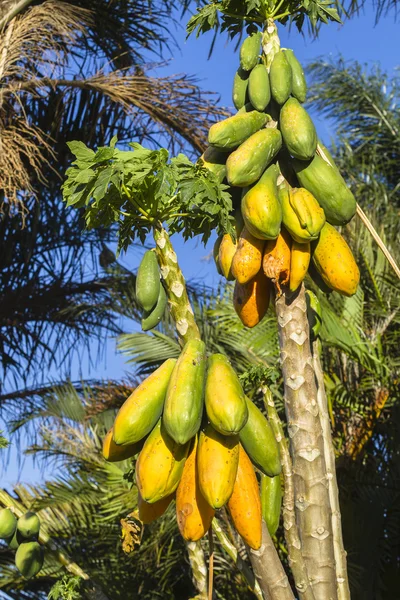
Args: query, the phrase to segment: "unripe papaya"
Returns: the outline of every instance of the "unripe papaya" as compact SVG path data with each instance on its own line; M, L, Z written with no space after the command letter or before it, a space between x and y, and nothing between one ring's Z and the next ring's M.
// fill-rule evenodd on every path
M178 527L183 538L187 541L196 541L202 538L206 534L210 527L215 511L207 502L200 490L197 460L197 453L198 443L197 436L195 436L191 451L186 461L182 476L176 492L176 512Z
M249 81L249 72L245 71L240 67L235 74L233 84L232 97L235 108L239 110L244 107L246 103L247 93Z
M306 293L307 314L310 330L312 340L316 339L319 334L321 328L322 322L322 311L320 302L318 298L315 293L310 290L306 290L305 295Z
M271 99L271 94L268 70L264 64L257 64L252 70L249 76L248 83L248 93L251 104L257 110L261 112L265 110Z
M278 129L271 128L264 128L251 136L236 149L228 158L226 164L228 183L233 186L241 187L245 187L250 185L257 181L266 168L277 154L282 144L282 136Z
M236 312L245 327L251 328L256 326L264 317L268 309L270 297L270 283L261 269L253 279L244 284L237 282L235 284L233 299L233 304Z
M299 243L293 239L292 244L291 253L290 276L289 288L292 292L296 291L304 279L307 273L311 257L310 243L308 242Z
M296 158L302 160L307 160L313 158L317 148L317 135L315 127L312 120L307 112L295 98L289 98L285 103L280 112L280 128L284 142L290 154Z
M274 536L279 526L282 500L281 480L280 476L270 477L263 475L261 479L261 495L262 515L271 536Z
M264 173L258 182L247 191L243 196L241 205L243 218L247 229L254 237L261 239L276 239L280 231L282 218L282 209L278 198L277 185L277 178L279 174L278 167L273 163Z
M291 94L292 88L292 70L285 54L283 51L278 51L275 55L272 61L269 74L270 80L271 93L274 100L281 105L285 103Z
M15 564L22 575L27 579L29 579L37 575L43 566L44 556L43 549L38 542L32 541L21 543L16 552L15 557Z
M152 329L157 326L160 322L164 314L167 303L167 298L166 293L162 284L160 282L159 296L156 304L152 310L148 312L146 310L143 314L141 321L141 327L143 331L147 331Z
M233 258L236 252L237 248L237 242L234 242L229 234L224 234L221 241L219 248L218 258L218 262L223 276L228 280L233 280L234 278L231 270Z
M276 240L267 241L264 251L263 262L263 270L266 276L272 280L280 291L280 285L285 285L289 282L290 272L291 244L292 241L290 236L286 230L282 227L281 232Z
M262 521L261 504L259 488L256 476L250 460L242 446L239 443L239 458L237 474L232 494L229 499L228 503L228 507L234 526L243 539L252 549L256 550L260 549L262 537Z
M240 65L243 70L248 71L252 70L256 65L258 61L261 47L261 40L262 36L261 32L257 31L248 36L243 42L241 46L239 54L240 58Z
M236 251L232 261L231 270L233 276L239 284L244 284L254 278L260 270L262 262L263 250L266 241L256 238L244 227L239 237Z
M320 231L325 223L325 216L324 212L313 195L304 188L295 188L289 189L286 184L281 184L278 189L279 198L282 208L282 220L291 237L299 243L303 243L312 240L317 239Z
M239 146L249 137L263 127L270 119L269 115L254 110L250 112L239 112L235 115L212 125L209 130L208 139L209 144L215 148L227 151L231 150Z
M11 550L15 550L19 547L20 543L20 541L24 541L18 534L16 530L12 537L6 539L8 546Z
M189 444L181 445L176 443L168 434L160 419L155 427L147 439L142 450L139 455L136 465L136 480L139 491L144 501L152 504L173 493L176 489L179 483L187 456L189 448Z
M36 540L39 534L40 526L40 520L36 513L29 511L18 519L17 526L17 533L20 538L27 540Z
M237 472L239 455L239 449L238 436L224 436L218 432L209 424L204 431L200 431L197 455L197 461L200 491L210 506L216 509L221 508L229 499L233 491Z
M174 494L169 495L154 503L149 503L144 501L139 490L138 492L138 498L137 502L139 519L144 524L149 524L157 519L164 514L171 502L174 497Z
M289 49L284 49L283 51L289 64L291 68L292 74L292 94L299 102L303 103L306 99L307 87L304 72L302 67L300 63L295 56L293 50Z
M8 508L0 509L0 539L5 539L12 538L16 530L17 526L17 520L15 516L12 511Z
M206 149L206 150L200 158L199 160L205 168L213 173L216 177L219 182L223 181L226 175L226 160L227 156L226 153L220 152L214 148L210 147Z
M316 268L327 286L336 291L346 296L351 296L356 293L360 277L360 273L352 253L346 241L336 229L327 222L321 231L318 241L315 244L313 250L313 261Z
M140 384L133 392L121 407L116 417L113 428L113 438L116 444L121 445L129 445L137 443L145 437L154 427L162 413L165 396L171 374L177 359L168 359L155 371Z
M223 236L219 235L216 240L213 247L213 257L214 261L218 274L223 275L219 262L219 250Z
M274 433L268 420L257 406L250 399L246 398L249 414L248 421L239 434L240 441L255 466L263 473L270 476L280 475L281 468L279 448Z
M234 435L238 433L246 423L248 416L248 411L243 390L237 375L226 356L222 354L213 354L208 358L207 373L205 391L205 404L208 418L215 429L224 435Z
M136 284L136 297L138 302L143 309L150 312L156 304L159 296L160 284L160 277L157 259L155 252L151 251L146 251L141 262L137 273Z
M125 460L134 456L140 451L144 443L144 439L134 444L130 445L119 446L114 442L113 437L113 427L107 433L103 441L103 451L102 449L103 457L109 462L115 462Z
M332 155L326 146L322 143L320 139L318 139L317 150L317 154L326 162L337 171L339 172L338 168L334 160Z
M163 423L167 432L176 443L185 444L196 434L200 427L203 410L206 362L205 345L201 340L191 339L186 343L174 368L169 382L165 400L163 416Z

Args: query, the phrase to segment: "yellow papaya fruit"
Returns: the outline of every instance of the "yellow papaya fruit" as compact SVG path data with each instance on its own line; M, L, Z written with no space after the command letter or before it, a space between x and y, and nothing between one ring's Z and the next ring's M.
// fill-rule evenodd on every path
M353 255L346 241L336 229L327 222L322 229L318 240L315 244L313 250L313 262L324 283L330 288L346 296L351 296L356 293L360 277L360 273Z
M261 239L276 239L280 230L282 218L282 209L278 198L277 181L279 170L275 164L271 164L266 170L258 182L247 191L242 198L241 208L245 225L248 231L255 237Z
M237 248L232 261L231 270L233 277L241 284L245 284L257 275L261 268L263 252L265 241L254 237L244 226L238 240Z
M144 439L134 444L128 445L120 446L115 443L113 439L113 428L111 428L104 437L102 450L103 456L108 462L115 462L125 460L134 456L140 451L144 443Z
M282 209L282 220L285 227L289 232L292 238L298 242L301 243L317 239L320 232L326 220L324 212L313 195L304 188L290 188L285 182L278 187L278 194Z
M144 501L152 504L173 493L176 489L179 483L187 456L189 448L189 443L182 445L175 443L167 433L160 419L147 439L142 450L139 455L136 465L136 478L137 486Z
M233 491L237 473L239 454L239 449L238 436L224 436L218 432L209 424L204 431L200 431L197 455L197 461L200 491L210 506L216 509L221 508L229 499Z
M180 482L176 492L176 514L178 526L181 534L184 539L188 541L196 541L202 538L208 531L215 513L215 511L207 502L200 490L197 460L197 453L198 443L197 436L195 436L191 451L186 461Z
M138 498L137 502L139 519L144 524L149 524L157 519L164 514L174 497L174 494L169 495L154 503L149 503L144 501L139 490L138 493Z
M281 232L276 240L268 241L265 246L263 260L263 270L266 276L272 280L280 291L280 285L285 285L289 282L290 272L291 246L292 239L286 230L282 228Z
M234 242L229 234L224 234L221 241L219 248L218 258L218 262L223 275L227 280L233 280L234 278L231 270L233 258L235 253L237 249L237 242Z
M255 327L262 319L265 315L268 309L270 297L270 283L261 269L258 274L251 280L244 284L235 283L233 302L235 310L244 325L250 328Z
M291 253L290 274L289 288L292 292L296 291L304 279L307 273L311 256L310 243L308 242L299 244L297 241L293 240L292 243Z
M261 502L257 478L252 464L243 447L239 443L239 457L237 474L232 494L229 499L228 504L228 508L231 518L236 529L243 539L251 548L256 550L260 548L262 537L262 521Z

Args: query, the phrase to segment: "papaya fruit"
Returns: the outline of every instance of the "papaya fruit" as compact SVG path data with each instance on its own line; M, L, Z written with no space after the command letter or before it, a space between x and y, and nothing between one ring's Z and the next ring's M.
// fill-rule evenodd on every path
M202 538L206 534L210 527L215 511L207 502L200 490L197 460L197 453L198 443L197 436L195 436L191 451L186 461L180 482L176 492L176 514L178 526L182 537L187 541L196 541Z
M289 288L292 292L296 291L304 279L307 273L311 257L310 242L299 243L293 239L292 241L291 254L290 273Z
M246 424L239 433L240 441L255 466L263 473L270 476L280 475L281 468L279 448L273 431L269 422L258 407L246 396L249 416Z
M312 280L319 289L324 293L328 295L332 293L333 292L332 288L328 287L323 280L320 274L316 268L313 261L312 259L309 265L308 273ZM311 251L312 253L312 249L311 247Z
M249 112L239 112L233 116L212 125L209 130L208 141L210 145L218 149L229 151L239 146L249 137L263 127L270 119L269 115L254 110Z
M0 510L0 539L5 539L12 538L16 530L17 526L17 520L13 512L9 508L5 508Z
M235 74L234 78L232 94L232 99L235 107L238 111L245 106L247 97L247 93L249 81L249 72L245 71L240 67Z
M282 136L278 129L270 128L264 128L251 136L229 155L226 164L228 183L233 186L241 187L245 187L250 185L257 181L266 168L277 154L282 144Z
M199 160L204 168L212 172L220 183L225 179L226 173L226 153L220 152L214 148L208 147Z
M278 168L275 164L271 164L266 170L257 183L244 193L241 204L242 214L246 228L254 237L265 240L272 239L276 239L280 231L282 218L282 209L278 198L277 185L277 178L279 174Z
M121 407L116 417L113 428L113 438L115 443L119 445L131 445L136 443L143 439L154 427L161 415L163 409L164 401L170 377L177 359L168 359L136 388Z
M317 147L317 151L316 151L319 156L333 168L338 172L340 172L339 171L335 162L332 155L326 146L322 143L320 139L318 139Z
M202 432L200 430L197 454L197 461L200 491L210 506L215 509L221 508L228 500L232 493L235 483L238 465L239 453L239 440L238 436L225 436L217 432L210 423Z
M208 359L207 368L207 373L205 389L205 404L208 418L213 427L220 433L224 435L236 435L246 423L248 416L248 411L243 390L237 375L230 363L228 358L225 355L216 353L211 355Z
M114 442L113 437L113 427L107 433L103 441L103 450L102 448L103 457L109 462L115 462L125 460L134 456L140 451L144 443L144 439L131 445L119 446Z
M179 444L185 444L196 434L200 427L203 410L204 396L204 388L206 364L205 344L201 340L191 339L185 345L175 365L169 382L164 405L163 423L167 432L174 441Z
M283 227L280 233L276 240L267 241L265 246L263 260L263 270L266 276L272 280L280 292L280 286L288 284L290 276L291 243L292 241L290 235Z
M327 221L333 225L344 225L354 216L356 209L356 203L355 198L343 179L336 167L332 166L317 154L316 154L312 160L306 162L293 159L292 163L298 179L302 187L306 188L316 199L324 211Z
M173 493L176 489L180 480L189 449L189 444L177 444L167 433L161 419L160 419L147 439L137 460L136 467L136 480L138 489L144 501L148 503L152 504Z
M261 496L262 516L267 526L269 532L272 537L276 532L279 526L282 500L282 495L281 480L280 476L270 477L263 475L261 479Z
M307 315L308 319L312 341L318 337L322 324L322 311L320 302L318 298L315 293L310 290L306 290L305 294L306 294Z
M241 68L246 71L251 71L256 65L259 59L260 52L261 48L261 40L262 36L261 32L257 31L249 35L243 42L240 48L239 55Z
M254 278L260 270L262 262L263 251L265 243L265 241L254 237L244 226L239 237L236 251L233 258L231 268L232 275L239 284L244 284Z
M307 112L301 105L296 98L289 98L285 103L281 109L279 122L282 135L286 147L291 155L300 160L308 160L314 157L317 147L317 133L313 122Z
M138 492L138 498L137 502L139 519L144 524L149 524L156 520L164 514L174 497L174 494L171 494L152 504L144 501L139 490Z
M10 537L6 539L7 544L8 546L11 550L15 550L19 547L20 543L20 540L23 541L20 536L19 537L17 532L16 530L12 537Z
M146 311L143 313L141 321L141 327L143 331L147 331L152 329L157 326L160 322L164 314L167 304L167 298L166 293L162 284L160 282L159 296L155 306L152 310L148 312Z
M221 242L219 246L218 261L222 274L227 280L233 280L234 278L231 270L233 258L236 252L237 248L237 242L234 242L229 234L224 234L222 238Z
M219 250L223 236L219 235L216 240L213 247L213 257L214 261L218 274L223 275L219 262Z
M255 109L261 112L265 110L269 103L271 98L271 94L268 70L264 64L258 64L251 70L248 80L248 94L250 102Z
M40 526L40 520L37 514L31 511L29 511L18 518L17 527L17 534L21 539L28 540L36 540L39 534Z
M156 253L150 250L145 253L139 266L136 281L136 297L139 304L145 311L151 311L156 304L159 296L160 285L160 276Z
M237 280L234 287L233 301L234 309L245 327L251 328L256 326L262 319L265 315L268 309L270 297L270 283L261 269L253 279L241 285Z
M299 102L304 103L306 99L307 88L305 76L303 69L300 63L294 54L293 50L289 49L284 49L283 51L286 58L291 68L292 74L292 89L291 93Z
M231 518L236 530L241 536L246 544L256 551L261 547L262 533L262 517L260 493L256 475L252 464L243 447L239 443L239 459L236 479L232 494L228 501L228 508Z
M312 258L315 266L322 278L325 284L330 288L346 296L351 296L356 293L360 277L360 273L358 267L351 251L346 241L336 229L328 223L326 223L320 233L318 241L314 243Z
M313 195L304 188L290 188L284 183L278 187L278 195L282 209L282 219L283 223L293 239L299 243L303 243L312 240L317 239L320 231L325 223L325 213L316 200Z
M269 72L271 92L272 97L279 105L283 105L286 102L290 95L292 90L292 70L285 54L281 49L280 51L276 53L272 61Z
M20 573L27 579L29 579L37 575L43 566L44 558L44 554L43 549L39 543L35 541L21 543L18 548L15 555L15 564Z

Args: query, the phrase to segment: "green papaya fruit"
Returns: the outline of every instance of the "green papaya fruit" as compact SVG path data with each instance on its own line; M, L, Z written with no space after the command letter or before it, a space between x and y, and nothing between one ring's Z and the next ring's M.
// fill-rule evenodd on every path
M278 198L277 181L280 169L273 163L264 173L258 182L252 186L249 190L244 193L241 206L243 218L247 229L254 237L261 239L276 239L280 232L282 217L282 209Z
M257 64L252 70L248 79L248 90L249 100L256 110L263 112L269 103L271 98L271 94L268 70L264 64Z
M261 41L262 35L259 31L253 33L246 38L243 42L240 49L240 65L243 70L249 71L255 67L259 59L260 52L261 48Z
M214 173L219 182L223 181L226 175L226 160L227 156L226 153L220 152L214 148L208 147L199 160L205 168Z
M279 165L279 169L284 178L288 183L292 187L298 187L299 183L291 163L291 158L285 146L283 145L278 155L277 160L277 164Z
M306 98L307 88L305 76L303 69L300 63L294 54L293 50L289 49L282 50L283 51L290 66L292 71L292 95L301 103L305 102Z
M208 418L213 427L220 433L224 435L236 435L244 426L248 418L248 410L244 393L239 380L227 357L222 354L213 354L208 358L207 373L205 391L205 404Z
M17 526L17 534L26 540L35 539L38 537L40 528L40 520L36 513L29 511L18 519Z
M141 327L143 331L147 331L152 329L158 325L162 318L164 314L167 303L167 298L166 293L162 284L160 284L159 297L155 306L150 312L145 311L141 320Z
M249 73L245 71L240 67L235 74L233 84L232 97L235 108L238 110L242 109L246 103L248 86L249 82Z
M281 479L279 475L274 477L270 477L263 475L261 479L261 499L262 515L271 536L275 535L279 525L281 511L282 497Z
M35 541L25 542L19 545L15 555L15 563L17 568L26 579L29 579L37 575L43 566L44 558L44 554L43 549L39 543Z
M296 158L302 160L310 160L314 155L317 148L317 135L315 127L312 120L307 112L295 98L289 98L283 106L280 112L280 128L284 142L290 154Z
M279 50L275 55L272 61L269 74L271 91L272 97L278 104L282 105L286 102L290 95L292 90L292 70L284 52Z
M223 275L220 264L219 263L219 250L223 237L223 235L219 235L216 240L213 247L213 257L216 268L219 275Z
M17 531L15 531L14 535L6 539L7 544L10 549L12 550L16 550L22 541L27 541L20 538L22 537L19 536Z
M203 410L204 394L204 386L206 363L205 344L201 340L191 339L185 345L177 362L176 363L169 382L164 406L163 421L166 431L177 444L185 444L196 434L200 427Z
M317 150L317 154L335 169L339 172L339 171L331 154L327 147L322 143L320 139L318 139Z
M261 472L271 477L277 475L281 472L281 468L279 448L274 434L269 422L258 407L252 401L246 397L246 401L248 409L248 419L246 424L239 433L240 440L247 453L254 464Z
M236 114L240 114L247 113L251 112L255 110L253 106L250 102L247 102L243 107L238 110Z
M250 112L239 112L235 115L217 123L213 124L210 128L208 136L208 141L210 145L218 149L229 151L239 146L249 137L264 126L271 119L269 115L254 110Z
M13 512L9 508L5 508L0 511L0 539L4 539L11 538L14 534L16 530L17 526L17 520Z
M310 290L306 290L305 293L306 295L307 313L311 335L313 340L317 338L319 334L321 328L322 322L322 311L320 302L318 298L315 293Z
M325 223L325 216L324 212L312 194L303 188L294 188L290 189L285 182L278 187L278 193L282 208L282 221L294 240L301 243L317 239L318 235Z
M115 419L113 437L116 444L121 445L135 444L147 435L153 428L161 416L168 384L174 367L176 363L176 359L167 359L163 364L140 384L132 393L121 407Z
M356 200L340 174L336 167L333 167L317 154L311 161L301 161L293 159L292 163L298 179L302 187L306 188L316 199L325 212L326 220L333 225L343 225L350 221L356 211Z
M257 181L266 168L277 154L282 144L282 138L281 133L276 129L270 128L266 128L257 132L251 136L234 151L230 155L226 163L227 171L227 179L229 184L239 187L245 187L250 185Z
M151 311L156 304L159 296L160 284L160 277L157 259L155 252L151 251L146 251L141 262L137 273L136 284L136 293L137 301L144 310Z

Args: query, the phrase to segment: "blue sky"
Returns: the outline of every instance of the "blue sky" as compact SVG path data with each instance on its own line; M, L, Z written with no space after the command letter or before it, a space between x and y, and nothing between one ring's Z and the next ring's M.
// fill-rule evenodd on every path
M393 14L381 19L379 23L375 25L375 13L370 5L363 13L340 26L333 23L322 27L318 39L312 40L299 34L297 30L280 27L281 45L292 48L304 66L319 57L336 59L341 53L347 61L356 60L368 66L377 63L390 75L399 64L399 23L395 23ZM211 37L211 33L197 39L193 36L185 42L184 21L182 27L172 31L179 46L168 65L155 71L159 75L185 73L196 75L204 89L220 93L222 105L231 106L231 88L233 76L238 66L238 52L234 52L235 43L228 41L225 35L221 36L215 47L212 57L207 60ZM205 249L197 240L193 240L184 245L177 237L174 242L182 270L188 279L200 281L212 286L217 284L219 279L212 262L206 259L211 253L213 238ZM74 361L71 376L74 379L81 377L93 377L122 378L129 370L121 355L116 354L115 340L111 339L106 344L103 358L95 368L90 367L88 357L81 361ZM2 474L2 485L7 487L19 480L27 482L34 482L42 479L43 474L28 458L20 469L16 459L17 451L13 448L10 453L10 460L7 467ZM326 143L336 135L331 125L318 119L317 115L313 115L319 134ZM139 252L135 250L124 257L122 261L128 268L136 268L140 259ZM53 373L53 377L67 375Z

